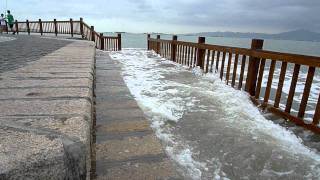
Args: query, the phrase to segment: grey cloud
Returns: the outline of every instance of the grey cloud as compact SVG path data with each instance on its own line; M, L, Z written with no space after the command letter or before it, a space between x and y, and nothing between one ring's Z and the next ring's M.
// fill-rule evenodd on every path
M161 24L165 23L177 26L189 26L200 31L204 28L212 28L213 32L218 26L224 30L263 31L261 32L290 30L303 28L315 31L319 31L320 27L319 13L320 9L320 0L270 0L266 1L248 0L157 0L119 0L115 1L109 0L96 0L92 1L72 0L64 1L44 0L40 1L36 0L21 0L21 1L12 2L12 7L18 13L19 17L27 16L36 18L40 17L81 17L96 19L102 18L106 19L113 18L125 19L131 22L142 22L151 30L149 23L154 22Z

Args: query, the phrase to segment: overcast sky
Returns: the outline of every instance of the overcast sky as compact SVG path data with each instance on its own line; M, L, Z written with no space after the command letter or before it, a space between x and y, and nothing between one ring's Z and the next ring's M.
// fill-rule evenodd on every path
M8 9L12 9L12 13L18 21L27 19L34 20L41 18L44 19L51 19L56 18L60 20L71 18L78 19L82 16L86 22L95 26L98 31L115 31L138 32L186 33L191 32L218 31L260 32L272 33L300 29L305 29L320 32L320 0L85 0L8 0ZM1 11L5 10L6 0L0 0L1 4Z

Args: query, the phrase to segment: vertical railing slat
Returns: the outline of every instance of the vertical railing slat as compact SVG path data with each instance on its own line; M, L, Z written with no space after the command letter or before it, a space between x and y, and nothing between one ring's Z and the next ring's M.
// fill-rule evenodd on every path
M210 57L211 53L210 50L207 50L207 60L205 66L205 73L208 73L209 71L209 69Z
M282 92L284 82L286 73L287 66L287 62L282 62L280 75L279 77L279 81L276 95L275 100L274 107L279 108Z
M226 83L228 86L229 82L230 72L231 68L232 56L233 56L231 52L229 52L228 64L227 65L226 79Z
M214 60L216 52L217 51L213 51L212 54L210 67L210 71L212 74L213 71L214 66L213 68L213 66L215 61Z
M238 89L240 90L241 89L243 84L244 74L246 62L246 55L242 55L241 70L240 74L239 81Z
M189 63L189 67L192 67L194 65L192 64L193 62L194 57L193 59L194 52L194 48L192 47L191 47L191 51Z
M315 67L309 67L306 81L304 90L302 99L300 103L300 107L299 109L298 116L299 118L303 118L305 114L306 107L307 105L310 92L315 72Z
M190 66L190 56L191 50L190 46L188 46L188 50L187 59L187 66L191 67Z
M299 74L300 68L301 65L297 64L295 64L294 69L294 70L291 83L289 94L287 100L286 109L285 107L285 112L289 113L291 112L292 104L295 92L296 87Z
M319 94L317 103L314 116L313 119L313 120L312 124L316 126L319 124L320 118L320 94Z
M256 89L255 97L257 100L260 96L261 87L264 74L265 63L266 61L265 59L261 59L261 61L259 69L258 79Z
M268 80L266 89L265 93L264 102L265 105L268 104L269 99L270 95L271 88L273 79L274 72L275 68L276 62L277 61L273 60L272 59L269 71Z
M181 64L184 65L185 65L185 47L187 46L182 46L182 60Z
M39 30L41 35L43 35L43 33L42 22L40 18L39 21Z
M231 86L234 87L235 86L235 82L237 73L238 64L239 54L236 54L235 57L234 61L234 65L233 68L234 66L233 73L233 74Z
M218 51L217 54L216 69L215 71L218 72L219 65L220 57L220 51Z
M57 37L58 32L58 28L56 19L54 19L54 26L55 34Z
M222 80L223 79L224 69L225 62L226 56L226 52L223 52L222 63L221 61L220 75L220 79Z

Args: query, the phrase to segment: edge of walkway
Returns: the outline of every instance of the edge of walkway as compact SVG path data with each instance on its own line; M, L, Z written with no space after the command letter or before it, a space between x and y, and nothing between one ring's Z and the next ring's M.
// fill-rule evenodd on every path
M177 166L166 153L160 141L151 127L149 121L131 93L124 80L122 66L120 62L111 58L108 52L97 51L96 62L96 81L95 85L96 107L96 118L94 131L94 135L92 165L93 172L91 177L98 180L109 179L129 179L133 180L150 179L184 179Z

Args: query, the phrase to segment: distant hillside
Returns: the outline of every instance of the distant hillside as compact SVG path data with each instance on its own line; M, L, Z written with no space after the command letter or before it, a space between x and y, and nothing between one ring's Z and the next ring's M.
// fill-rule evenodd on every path
M282 32L284 33L275 34L255 33L250 33L230 32L204 32L200 33L186 34L189 35L203 36L216 37L225 37L244 38L253 38L272 39L287 40L306 41L315 41L320 42L320 33L310 31L306 30L295 30L297 31Z

